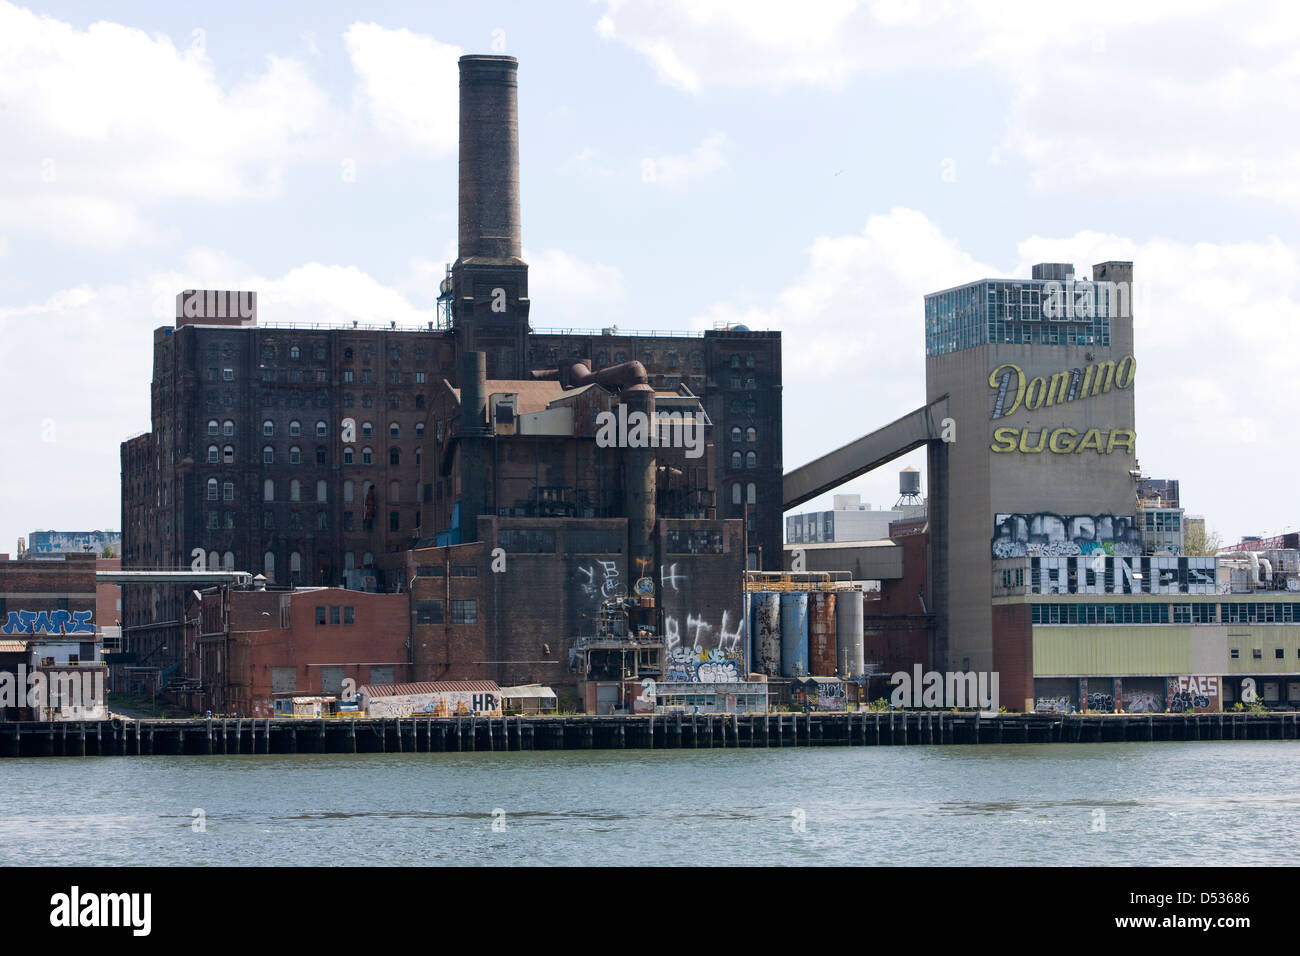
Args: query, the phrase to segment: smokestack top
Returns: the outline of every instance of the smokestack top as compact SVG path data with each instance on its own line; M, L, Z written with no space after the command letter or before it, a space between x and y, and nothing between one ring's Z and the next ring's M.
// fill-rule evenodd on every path
M460 57L459 177L459 258L520 259L522 248L520 214L517 91L517 61L514 57L493 55L468 55Z

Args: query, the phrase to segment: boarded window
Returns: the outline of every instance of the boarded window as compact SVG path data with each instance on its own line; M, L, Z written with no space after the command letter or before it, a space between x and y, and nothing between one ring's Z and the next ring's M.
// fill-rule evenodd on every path
M688 554L723 554L722 535L720 531L696 530L690 531L669 531L667 535L667 549L669 553Z
M509 554L554 553L556 549L555 532L547 530L521 529L499 530L497 537L497 544Z
M565 552L575 554L622 554L624 547L624 535L618 530L604 530L574 529L565 531Z
M369 679L369 683L374 685L383 684L394 684L394 665L373 665L369 668L370 674Z
M345 675L345 667L332 665L321 667L321 694L331 696L341 696L343 682Z
M297 691L296 680L297 672L295 667L271 667L271 688L273 693L291 693Z

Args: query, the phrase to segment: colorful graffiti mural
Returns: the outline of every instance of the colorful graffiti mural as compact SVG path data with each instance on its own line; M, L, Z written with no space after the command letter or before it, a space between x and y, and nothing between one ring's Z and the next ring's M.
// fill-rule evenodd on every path
M1157 713L1163 710L1158 694L1148 691L1135 691L1123 695L1121 699L1124 711L1130 713Z
M22 634L94 634L93 611L71 611L61 610L35 612L27 610L9 611L6 622L0 628L0 632L7 635Z
M1102 553L1110 555L1137 556L1142 554L1141 536L1134 516L1105 514L1089 515L1068 515L1040 512L1036 513L998 513L995 517L991 547L992 557L1001 558L1031 556L1069 556Z
M1167 710L1173 713L1200 712L1218 711L1220 707L1220 678L1216 676L1181 676L1167 678Z

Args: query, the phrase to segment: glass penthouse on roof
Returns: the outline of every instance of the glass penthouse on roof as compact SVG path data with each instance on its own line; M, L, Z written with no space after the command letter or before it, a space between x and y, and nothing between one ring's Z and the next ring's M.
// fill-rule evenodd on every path
M1120 313L1119 291L1114 283L1075 279L1071 266L1059 270L1057 278L1011 279L984 279L925 296L926 357L941 355L986 344L998 344L1108 346L1110 342L1110 318Z

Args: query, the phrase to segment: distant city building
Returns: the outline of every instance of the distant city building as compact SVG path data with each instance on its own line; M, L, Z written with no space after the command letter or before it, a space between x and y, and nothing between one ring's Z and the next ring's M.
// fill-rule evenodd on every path
M111 548L114 555L121 555L122 532L100 530L71 532L67 531L38 530L30 533L24 547L19 547L19 556L29 555L33 556L88 552L97 555L102 555L106 549Z
M829 511L811 512L786 517L786 539L789 544L879 540L888 537L890 523L909 517L902 509L887 509L872 510L870 504L862 502L859 494L838 494L833 496L833 508Z

